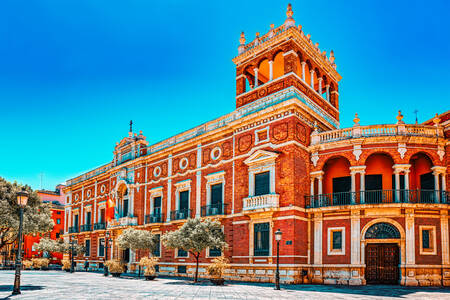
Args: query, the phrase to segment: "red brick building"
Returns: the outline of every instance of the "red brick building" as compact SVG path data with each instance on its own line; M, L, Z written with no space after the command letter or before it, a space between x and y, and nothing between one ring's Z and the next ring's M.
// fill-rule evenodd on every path
M105 256L104 242L105 232L110 230L113 240L108 256L124 260L133 271L140 255L117 247L114 240L124 228L132 226L159 234L176 229L188 218L214 218L222 223L229 248L224 251L232 266L226 278L241 280L272 281L274 276L276 251L274 233L279 228L283 233L280 249L281 277L283 282L296 283L306 282L340 284L395 283L406 285L450 285L449 230L449 201L446 189L448 177L448 141L444 135L449 125L435 117L430 124L404 124L400 112L393 125L362 126L357 115L351 128L339 129L339 81L341 77L336 70L334 54L320 50L295 22L289 5L285 23L248 43L242 33L237 57L232 60L236 65L236 111L150 146L142 132L138 134L132 132L115 146L113 160L101 167L67 181L66 233L86 245L86 252L76 257L79 263L89 259L91 269L100 268ZM160 256L159 273L177 275L193 272L194 258L185 253L161 247L156 255ZM220 251L210 249L201 255L199 272L204 273L205 267Z
M23 246L24 251L24 259L29 259L37 257L42 257L44 253L35 250L34 244L39 242L42 237L50 238L51 239L56 240L63 237L64 229L64 216L65 212L64 207L66 198L63 192L64 185L58 185L54 191L45 190L41 190L37 191L38 194L42 202L47 203L51 205L52 218L55 225L51 232L43 234L32 235L24 236L24 242ZM50 263L55 264L61 264L62 254L58 253L52 253L51 259Z

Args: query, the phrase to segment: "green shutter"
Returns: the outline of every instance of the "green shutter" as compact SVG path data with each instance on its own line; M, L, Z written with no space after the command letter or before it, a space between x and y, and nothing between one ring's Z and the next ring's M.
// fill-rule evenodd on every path
M270 171L259 173L254 175L256 176L254 177L255 181L255 188L254 195L256 196L261 195L265 195L270 193Z

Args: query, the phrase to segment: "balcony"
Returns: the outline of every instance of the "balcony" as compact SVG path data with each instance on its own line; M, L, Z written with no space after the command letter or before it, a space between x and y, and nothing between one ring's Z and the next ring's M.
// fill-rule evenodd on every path
M94 226L94 230L105 230L106 228L106 224L102 222L98 222L100 223L95 223Z
M78 233L79 231L78 226L71 226L73 227L69 227L69 233Z
M81 225L81 229L80 231L82 232L91 231L91 224L83 224L85 225Z
M277 194L265 194L267 195L262 195L249 197L243 199L243 210L249 210L277 208L279 207L279 195Z
M123 226L133 226L138 224L137 219L137 217L134 217L128 216L126 217L122 217L117 220L118 219L113 219L109 221L108 222L107 227L109 228Z
M164 215L160 213L156 213L158 214L154 214L146 215L145 218L145 223L147 224L156 223L160 223L164 222Z
M306 204L306 208L313 208L346 205L371 204L402 203L437 203L450 204L450 195L447 191L433 190L372 190L370 191L347 192L323 194L311 196L305 196Z
M220 203L216 203L218 204L213 204L201 207L201 217L219 215L225 215L226 213L228 204Z
M187 219L191 217L192 211L191 209L181 209L183 210L179 210L171 211L171 220L180 220Z

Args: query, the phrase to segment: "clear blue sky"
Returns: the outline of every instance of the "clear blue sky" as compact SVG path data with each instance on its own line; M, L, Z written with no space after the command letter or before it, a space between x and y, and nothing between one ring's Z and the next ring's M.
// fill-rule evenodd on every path
M1 104L0 131L0 176L30 184L35 188L40 188L40 172L44 173L43 188L53 189L56 184L110 161L115 143L127 134L129 119L133 120L136 131L142 130L151 144L232 111L235 106L235 69L231 60L237 53L239 34L243 30L251 41L257 32L266 33L271 22L278 26L284 22L287 1L115 1L3 0L0 5L0 98ZM343 78L340 84L341 127L351 126L354 112L359 112L362 124L394 123L397 109L402 109L406 122L414 122L414 110L419 109L419 122L431 118L434 113L446 111L450 106L450 22L448 1L304 1L292 1L295 19L323 50L334 50L338 69Z

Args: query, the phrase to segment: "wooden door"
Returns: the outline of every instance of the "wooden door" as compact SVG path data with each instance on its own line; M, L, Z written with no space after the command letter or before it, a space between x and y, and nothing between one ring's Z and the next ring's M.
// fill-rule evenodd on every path
M398 245L394 244L368 244L366 247L366 272L365 270L366 282L369 284L398 284L399 276L399 252Z

